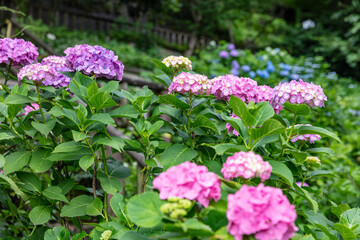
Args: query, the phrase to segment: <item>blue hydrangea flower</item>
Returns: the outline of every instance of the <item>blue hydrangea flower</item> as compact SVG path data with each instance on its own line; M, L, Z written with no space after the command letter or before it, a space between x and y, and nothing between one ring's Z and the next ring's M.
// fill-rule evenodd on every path
M270 73L274 72L276 69L271 61L268 61L267 64L267 71Z
M281 63L280 62L279 67L286 71L289 71L293 68L288 64Z
M258 70L257 69L256 74L261 77L266 79L269 78L269 72L266 70Z
M281 71L280 72L280 76L289 76L289 71L283 70Z
M245 72L249 72L250 70L250 66L246 65L244 65L240 68Z
M256 74L254 71L250 71L249 74L250 78L255 78Z
M294 73L292 74L291 74L290 78L293 80L295 80L299 79L299 75Z
M240 67L239 63L235 60L233 60L232 63L232 67L235 69L239 69Z
M224 58L225 59L229 58L229 53L227 51L223 50L224 51L220 51L219 56L220 58Z

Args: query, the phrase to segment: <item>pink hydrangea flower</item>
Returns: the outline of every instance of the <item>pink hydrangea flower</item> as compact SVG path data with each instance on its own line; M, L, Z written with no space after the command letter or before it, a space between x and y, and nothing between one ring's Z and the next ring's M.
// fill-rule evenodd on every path
M118 60L118 56L115 55L113 51L109 50L97 45L93 46L85 44L81 45L76 45L72 47L67 48L64 52L66 54L66 58L70 66L73 70L77 70L81 72L86 75L93 76L94 74L96 78L101 77L112 79L122 80L124 70L124 66L120 60Z
M191 71L192 69L192 63L188 58L181 56L169 56L165 58L162 61L166 66L175 70L176 71L183 69L185 69Z
M45 83L52 82L54 81L56 73L55 69L51 66L43 65L39 63L34 64L26 65L25 67L21 68L17 76L19 80L21 80L25 77L26 77L30 80L34 81L35 83L40 84L43 82Z
M226 123L226 127L229 134L234 134L235 136L239 136L239 133L232 127L230 123ZM233 113L232 113L231 117L234 118L241 119Z
M317 134L305 134L303 135L298 135L292 136L291 141L291 142L302 141L308 141L312 144L316 141L317 141L321 139L321 136ZM313 125L307 124L298 124L294 126L311 126Z
M243 185L239 191L234 194L228 194L228 204L227 217L229 222L227 228L228 232L237 240L242 240L244 235L255 235L255 238L259 240L287 240L294 236L295 232L298 230L294 223L297 217L295 206L290 204L288 200L281 190L277 188L265 186L261 183L256 187Z
M240 98L247 103L251 101L256 99L256 92L257 82L249 78L238 77L233 75L228 74L225 76L220 76L212 79L213 85L211 93L215 95L216 99L221 99L225 101L229 100L230 96L234 96Z
M299 81L292 80L290 83L279 83L279 85L274 88L271 99L270 103L274 109L276 113L283 109L283 103L288 102L295 104L303 104L303 103L307 104L311 107L317 106L322 107L324 106L324 102L327 101L327 98L323 92L323 89L318 85L311 83L303 82L300 78Z
M39 54L36 47L30 42L20 39L2 38L4 39L0 39L0 64L2 63L9 64L10 61L12 61L12 66L22 66L30 64L36 61Z
M50 85L56 87L56 88L61 87L68 87L70 80L71 82L71 78L67 77L61 73L59 72L64 71L68 72L72 71L69 66L69 64L66 59L65 57L53 56L49 56L45 58L44 58L41 63L48 66L52 66L57 72L53 80L54 81L45 81L44 80L43 85Z
M39 109L39 105L36 103L31 103L31 106L27 105L24 109L25 111L24 115L28 115L30 112L35 111Z
M169 94L173 91L178 92L183 94L186 93L197 95L210 94L211 89L212 85L210 80L204 75L197 74L193 74L188 72L181 72L180 74L175 77L174 78L170 86L169 87Z
M256 87L256 93L254 102L256 103L266 101L270 101L271 99L272 94L273 90L271 87L265 85L261 85Z
M160 199L167 199L171 197L183 198L191 200L196 200L205 207L207 207L212 199L216 201L220 200L221 193L221 189L220 187L221 183L219 179L215 173L209 172L205 166L198 166L197 164L190 162L185 162L177 166L173 166L166 171L160 174L153 182L153 186L160 190Z
M300 182L296 182L296 185L300 187L300 188L304 186L306 187L310 187L309 186L308 184L304 182L305 183Z
M229 180L235 178L240 177L245 179L249 179L255 177L260 177L262 182L270 178L272 168L270 164L262 159L263 158L259 155L251 151L249 152L238 152L231 156L227 158L226 163L224 163L221 172L223 174L224 178Z

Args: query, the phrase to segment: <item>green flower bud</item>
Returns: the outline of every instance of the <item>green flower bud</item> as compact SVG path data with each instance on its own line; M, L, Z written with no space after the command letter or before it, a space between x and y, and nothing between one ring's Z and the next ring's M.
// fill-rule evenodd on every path
M179 199L179 203L180 207L186 209L190 209L192 206L192 202L189 200L185 199L181 199L180 201Z
M160 208L160 211L166 214L170 213L172 211L172 207L173 208L171 203L167 203L163 204Z
M310 164L316 165L320 166L321 164L321 160L317 157L310 156L308 157L304 160Z
M112 232L111 230L108 230L104 231L101 235L100 240L109 240L110 236L111 238Z
M183 209L175 209L170 215L170 217L174 219L178 219L183 217L188 213Z
M167 199L169 202L178 202L179 200L179 198L175 197L171 197Z

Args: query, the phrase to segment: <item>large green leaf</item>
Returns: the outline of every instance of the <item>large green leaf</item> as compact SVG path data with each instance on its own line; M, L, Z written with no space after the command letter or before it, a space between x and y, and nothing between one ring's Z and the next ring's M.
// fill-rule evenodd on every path
M67 199L63 193L61 188L57 186L50 186L42 192L43 195L49 199L54 200L62 201L68 203L68 201Z
M146 192L136 196L130 199L127 205L127 212L130 219L136 224L141 227L150 228L154 227L160 223L163 217L163 214L160 210L160 208L163 203L159 198L158 194L154 192Z
M21 104L30 103L34 102L34 100L26 96L18 94L13 94L9 95L5 100L4 103L9 105L14 104Z
M26 172L16 172L16 174L19 180L24 184L23 187L25 189L32 192L36 192L40 193L42 190L42 184L40 180L35 174Z
M219 131L217 127L214 123L214 122L210 120L206 117L202 115L198 115L200 116L197 116L192 125L192 126L194 129L199 128L207 128L212 130L216 133L219 133Z
M165 64L160 61L156 59L151 59L157 68L158 68L167 75L170 76L172 76L173 75L172 70L165 65Z
M77 142L72 141L68 141L70 142L67 142L60 144L56 146L52 153L58 153L75 152L80 152L87 148L88 150L88 148L85 144Z
M111 93L117 90L118 90L119 86L119 81L111 81L107 83L104 86L99 89L99 92L106 92Z
M97 111L101 110L101 109L110 107L117 106L117 104L112 98L110 94L106 92L99 92L96 94L89 100L92 105L93 106L94 106Z
M112 176L108 176L101 172L98 172L98 175L97 175L101 185L104 191L113 195L122 190L122 185L119 179L116 178Z
M58 227L60 226L49 229L45 232L44 239L45 240L70 240L70 235L69 230L63 227Z
M87 215L86 211L86 207L93 201L93 198L89 196L85 195L80 195L71 200L69 204L65 205L61 210L60 216L63 217L74 217Z
M160 157L164 170L165 170L173 166L175 166L180 164L186 161L190 161L194 158L196 157L197 153L196 151L185 146L181 144L174 144L168 148L162 153Z
M128 104L123 106L122 106L115 109L109 112L109 115L110 113L111 117L116 118L122 117L129 118L136 118L138 117L140 113L138 112L134 106Z
M164 121L160 120L158 122L157 120L154 124L153 123L149 129L147 136L148 137L149 137L154 134L164 125Z
M299 115L309 115L311 112L311 110L309 106L305 104L294 104L287 102L286 101L283 105L286 110L294 114Z
M91 155L88 155L81 157L79 161L79 165L84 171L88 171L87 170L94 162L94 157Z
M102 200L101 202L100 198L95 198L91 203L91 204L86 207L86 211L88 215L92 216L103 215L102 213L103 205Z
M344 240L353 240L357 239L355 233L354 235L353 231L343 224L337 223L335 224L334 225L334 229L338 231L340 233Z
M191 106L185 102L184 102L177 97L171 94L165 94L167 95L163 95L159 96L159 103L163 103L171 105L184 110L188 109Z
M57 121L57 120L53 118L45 123L41 123L33 121L31 124L33 127L44 135L47 136L51 131L54 127Z
M11 139L15 137L14 135L10 135L10 134L5 132L1 132L0 135L0 141L3 140L7 140Z
M318 134L322 136L323 137L329 137L339 142L341 142L337 135L323 128L312 126L301 126L298 133L299 135L308 134Z
M125 145L125 143L122 138L114 136L113 135L112 139L104 138L97 139L95 143L104 145L105 146L109 146L118 151L118 152L122 152Z
M318 204L312 197L308 191L303 188L300 187L296 184L294 184L294 188L299 191L301 196L305 198L305 200L307 200L311 205L313 209L313 211L315 214L318 210Z
M247 127L253 126L255 122L255 119L248 110L246 104L239 98L232 96L231 95L229 102L230 107L233 109L234 114L240 118L244 123Z
M4 172L5 175L19 170L25 166L28 162L29 161L31 156L31 152L25 151L17 151L19 152L15 152L5 157Z
M356 235L360 234L360 208L353 208L343 212L340 216L340 222L353 231Z
M51 212L49 207L45 206L37 206L31 210L29 214L29 217L31 221L34 225L41 225L49 221Z
M267 162L272 166L272 169L271 174L274 174L278 176L284 180L288 185L293 186L293 175L292 173L286 165L280 162L279 162L272 160Z
M112 197L110 201L110 205L112 209L118 218L125 220L127 219L126 208L126 204L123 195L117 193Z
M225 153L232 153L242 151L246 151L246 147L242 145L239 145L231 143L223 143L221 144L212 145L210 144L205 144L205 145L210 147L214 149L217 155L222 155Z
M90 122L99 122L107 125L116 126L114 119L107 113L98 113L96 114L95 114L85 121L85 125L86 125Z
M252 129L251 130L251 135L253 140L256 141L257 141L264 137L276 134L282 133L285 131L285 127L278 121L274 119L269 119L264 122L264 123L260 128Z
M324 147L320 147L318 148L310 148L306 150L306 152L313 153L326 153L330 155L335 155L335 152L330 148Z
M22 199L27 200L28 198L28 197L24 192L19 189L19 188L12 179L2 174L0 174L0 178L7 182L7 185L8 183L10 187L15 193L15 194L19 195Z
M272 117L275 113L269 102L262 102L258 104L257 105L258 110L257 108L255 115L255 123L254 121L253 127L257 127L261 125L267 120Z

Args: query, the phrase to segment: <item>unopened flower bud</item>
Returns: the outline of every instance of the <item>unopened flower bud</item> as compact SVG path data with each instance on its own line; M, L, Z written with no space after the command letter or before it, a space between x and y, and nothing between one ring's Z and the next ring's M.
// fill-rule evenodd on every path
M183 217L188 213L183 209L175 209L170 215L171 218L178 219Z
M179 202L179 206L182 208L187 209L191 208L192 204L193 203L189 200L185 199L180 199Z
M179 198L175 197L169 197L167 200L170 202L178 202L179 200Z
M172 204L170 203L167 203L163 204L160 208L160 210L161 212L166 214L170 212L172 207Z
M101 235L100 240L109 240L110 236L111 238L112 232L111 230L108 230L104 231Z
M321 165L321 160L317 157L310 156L306 158L305 161L309 163L309 164L320 165Z

